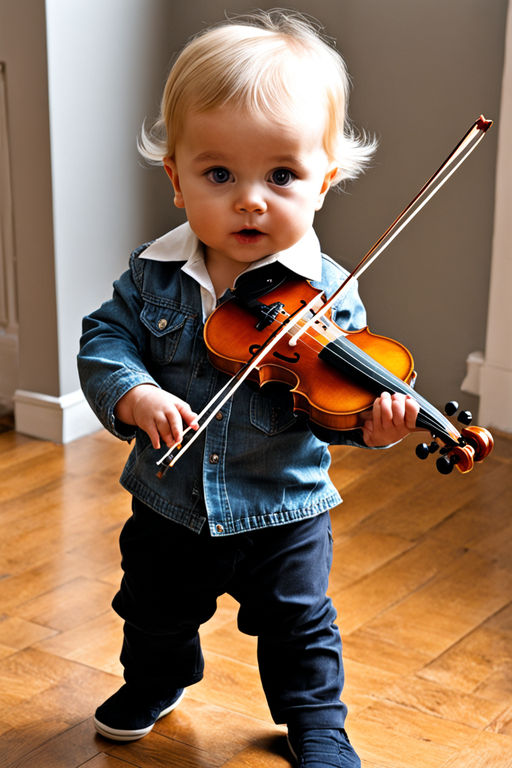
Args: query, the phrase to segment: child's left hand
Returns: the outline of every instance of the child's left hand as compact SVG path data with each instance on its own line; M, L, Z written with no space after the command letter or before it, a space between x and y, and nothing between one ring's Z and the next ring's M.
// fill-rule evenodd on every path
M371 410L363 414L364 423L362 427L364 443L369 447L375 447L384 446L399 441L416 428L416 420L419 410L419 405L413 397L400 394L391 394L384 391L381 396L376 399Z

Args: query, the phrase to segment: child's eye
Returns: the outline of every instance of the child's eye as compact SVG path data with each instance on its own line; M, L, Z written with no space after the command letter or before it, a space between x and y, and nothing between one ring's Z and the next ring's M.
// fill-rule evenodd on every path
M210 170L206 174L208 179L214 183L219 184L223 184L231 180L231 175L229 171L225 168L221 167L217 167Z
M270 180L274 185L284 187L289 185L295 180L296 176L293 172L288 169L284 168L279 168L271 172Z

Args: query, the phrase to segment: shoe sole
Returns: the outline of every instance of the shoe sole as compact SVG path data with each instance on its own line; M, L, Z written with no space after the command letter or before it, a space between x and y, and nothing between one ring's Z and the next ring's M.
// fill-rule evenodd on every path
M137 740L148 734L153 728L157 721L168 714L178 706L185 694L185 689L178 698L168 707L161 712L155 722L143 729L127 730L111 728L100 721L95 717L93 719L94 725L97 732L102 736L111 740L125 742Z

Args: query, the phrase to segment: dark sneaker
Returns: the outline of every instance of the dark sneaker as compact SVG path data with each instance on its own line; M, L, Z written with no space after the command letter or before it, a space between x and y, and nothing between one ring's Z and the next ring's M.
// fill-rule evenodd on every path
M147 692L143 692L125 684L112 696L103 703L95 712L94 723L96 730L102 736L115 741L130 741L140 739L151 731L157 720L171 712L180 702L184 694L184 689L179 689L172 694L164 698L151 697Z
M288 734L288 742L290 750L297 761L298 768L361 768L361 763L359 758L351 745L346 732L342 729L329 729L325 728L300 730L296 728L290 728Z

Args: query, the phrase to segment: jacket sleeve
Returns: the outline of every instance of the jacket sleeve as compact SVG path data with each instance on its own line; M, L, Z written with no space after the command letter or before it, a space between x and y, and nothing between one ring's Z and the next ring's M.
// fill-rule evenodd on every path
M137 385L148 383L159 386L144 365L145 334L144 327L140 321L141 303L140 293L134 281L132 271L126 271L115 284L112 298L91 314L84 318L78 358L78 368L81 384L85 397L102 424L113 434L121 439L130 440L135 436L136 428L122 423L114 415L115 405L124 394Z

